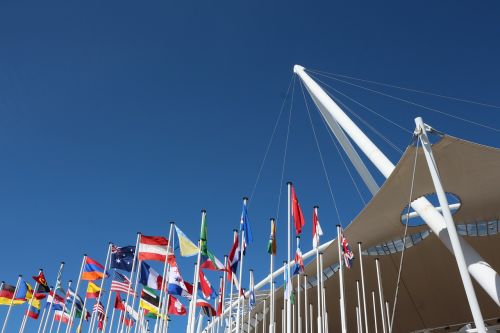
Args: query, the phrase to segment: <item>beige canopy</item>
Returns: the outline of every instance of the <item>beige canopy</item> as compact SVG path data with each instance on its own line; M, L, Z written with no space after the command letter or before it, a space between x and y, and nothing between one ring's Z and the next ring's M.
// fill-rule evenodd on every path
M440 141L433 145L433 150L445 191L452 193L459 198L461 206L454 216L455 224L472 224L475 237L465 236L466 241L496 270L500 271L500 238L498 220L500 213L500 150L444 135ZM471 322L472 318L454 257L432 232L428 237L406 251L404 261L393 332L406 332L455 324ZM416 147L409 146L391 175L380 190L347 228L345 233L357 258L357 242L361 242L365 248L403 238L404 226L400 219L408 203ZM394 298L400 257L400 252L380 256L384 295L392 310ZM346 303L349 332L356 332L356 280L360 279L360 262L355 261L353 268L345 272ZM376 279L374 256L363 256L364 262L368 318L372 333L374 330L373 308L371 290L375 291L377 313L380 317ZM325 281L330 332L340 331L338 274ZM434 189L422 149L418 148L413 199L432 193ZM484 318L500 318L500 309L476 283L475 288ZM325 268L338 262L337 242L325 250L324 261ZM277 332L281 332L281 309L283 302L283 292L279 289L276 294L276 312ZM316 308L316 287L308 289L309 301ZM315 277L316 266L313 260L306 268L306 274ZM409 234L421 232L429 228L422 226L409 228ZM482 228L476 228L475 223L485 221L490 224L481 224ZM333 225L324 225L324 228L333 228ZM382 324L378 317L379 332ZM483 238L476 235L488 235Z

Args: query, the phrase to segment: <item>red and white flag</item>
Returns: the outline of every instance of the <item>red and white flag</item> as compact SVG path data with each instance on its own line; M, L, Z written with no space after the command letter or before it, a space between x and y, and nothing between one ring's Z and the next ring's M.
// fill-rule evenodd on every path
M313 248L316 248L320 243L320 238L323 234L323 233L319 220L316 209L313 209L313 225L312 232Z
M185 315L187 311L186 310L183 304L176 298L172 295L170 295L169 298L168 314L177 315Z
M60 321L67 324L69 321L70 315L64 311L60 310L56 310L55 312L54 310L54 317L55 321Z
M141 235L140 239L138 257L139 261L152 260L166 262L167 258L173 255L167 239L161 236L149 236Z
M291 188L292 211L292 215L297 235L301 235L302 229L305 224L305 220L297 197L293 185Z

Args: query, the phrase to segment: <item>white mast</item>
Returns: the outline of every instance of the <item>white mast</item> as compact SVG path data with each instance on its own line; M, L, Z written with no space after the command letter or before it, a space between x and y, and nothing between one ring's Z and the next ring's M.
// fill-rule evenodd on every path
M341 109L315 81L305 72L305 68L296 64L293 71L298 75L317 104L321 105L320 111L324 110L328 113L321 113L327 122L334 120L358 146L383 175L388 178L393 171L395 166ZM463 250L465 260L469 272L499 307L500 305L500 288L496 288L500 283L500 277L494 269L486 262L482 258L463 238L459 237L460 244ZM452 251L452 247L448 232L446 232L446 224L443 216L438 211L426 198L422 197L412 202L410 206L414 209L449 250Z

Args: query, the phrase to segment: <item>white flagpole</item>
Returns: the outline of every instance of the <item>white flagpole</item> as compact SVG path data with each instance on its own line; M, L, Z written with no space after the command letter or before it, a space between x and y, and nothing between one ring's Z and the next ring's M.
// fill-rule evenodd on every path
M112 296L112 294L111 290L109 290L108 297L106 304L104 319L103 324L103 328L102 333L105 333L108 319L108 309L109 309ZM114 272L116 272L116 269L113 269L113 273L112 276L114 276ZM110 265L108 266L111 266L111 258L110 261ZM113 305L113 309L114 311L114 307ZM102 288L101 291L102 293ZM110 331L111 333L111 330Z
M287 307L289 302L289 296L287 300L287 292L290 296L289 292L290 293L286 276L287 276L287 269L288 265L286 259L283 263L284 269L283 267L284 284L284 288L283 307L283 311L284 317L282 321L283 321L284 326L282 326L282 333L288 333L287 330L288 329L287 324Z
M36 281L32 296L29 302L28 303L28 307L23 316L23 318L19 332L19 333L23 333L27 322L27 317L28 319L27 313L31 307L33 300L35 297L36 292L39 284ZM40 275L41 272L43 272L43 269L39 269L38 275Z
M287 186L288 198L287 219L288 237L287 242L288 240L287 262L290 263L292 259L291 258L291 189L292 183L288 181ZM286 332L291 333L292 325L291 321L292 319L291 304L290 299L287 303L287 310L286 308L287 316L287 328ZM290 266L287 264L288 279L291 279ZM291 296L291 289L290 291L289 290Z
M265 333L266 333L266 306L267 304L266 299L264 299L263 304L263 315L262 320L263 326L262 332ZM256 327L255 331L256 333L258 332ZM258 319L257 315L256 313L256 318ZM272 286L271 289L272 291Z
M73 317L75 310L75 305L78 294L78 291L84 266L86 261L87 256L88 255L84 254L82 261L81 267L76 286L74 293L73 301L70 310L70 315L68 324L66 328L66 333L69 333L73 324Z
M173 228L175 222L170 222L169 236L168 237L167 254L166 259L164 263L163 272L162 276L163 276L159 297L159 311L160 317L156 320L154 328L154 332L162 332L163 324L164 323L163 316L166 307L164 303L164 290L168 284L168 273L170 266L168 258L170 254L170 248L172 248ZM168 295L167 298L168 303Z
M247 329L247 333L250 332L251 324L250 325L251 320L251 316L250 301L250 296L248 299L247 305L248 311L247 309L248 315Z
M388 301L385 301L385 307L387 319L388 327L388 331L391 332L392 332L391 320L390 319L389 305Z
M195 329L196 316L196 310L197 294L199 279L199 270L201 255L201 241L199 241L198 244L198 248L199 248L198 252L197 261L195 265L195 269L194 271L195 273L193 287L193 294L191 299L190 308L190 314L188 320L188 325L189 332L187 333L194 333Z
M292 333L296 333L296 317L295 304L296 303L292 304Z
M316 254L316 263L317 285L317 332L322 333L323 329L322 312L322 296L321 298L322 290L322 271L320 266L319 243L319 235L317 235L318 241L315 248ZM318 215L318 206L315 206L314 209L316 215ZM313 312L311 312L311 321L312 319Z
M326 310L324 315L325 325L325 331L323 332L327 333L329 332L328 319L328 313Z
M322 319L321 325L322 327L322 332L325 333L327 332L326 309L325 289L324 284L324 279L323 258L323 254L324 253L320 252L319 256L320 260L319 263L321 275L320 283L321 281L320 298L321 305Z
M347 333L345 314L345 303L343 273L343 263L342 246L341 242L342 234L341 226L337 224L337 236L338 244L339 270L339 276L340 298L340 305L341 325L341 329L342 333Z
M163 304L164 308L163 315L161 318L161 332L168 333L168 320L167 320L170 301L170 295L168 292L168 282L171 269L171 266L167 256L167 270L164 279L166 281L165 288L164 292L165 292L166 299L165 304ZM171 222L172 234L171 241L169 241L169 252L171 248L172 254L173 255L174 255L175 249L175 238L174 234L175 222Z
M358 320L359 321L358 326L359 324L358 331L361 333L363 333L363 328L361 312L361 302L360 291L359 280L356 280L357 301Z
M113 323L114 319L115 311L115 307L113 303L113 306L111 318L109 322L109 332L112 332ZM105 330L107 321L105 320L103 328L103 333L105 333ZM110 297L108 298L111 298L111 290L110 293ZM109 306L109 301L108 303L108 308ZM106 311L106 316L107 314L107 309ZM115 293L116 295L116 292Z
M257 333L258 331L258 315L256 312L255 316L255 320L254 333Z
M69 294L69 290L72 284L72 280L69 280L66 294L64 297L64 302L62 312L63 316L66 312L66 303L67 295ZM55 311L54 314L49 332L52 333L52 330L55 318ZM59 332L61 325L62 320L59 320L57 328L56 333L60 333ZM69 322L68 323L69 325Z
M55 295L57 291L60 286L61 281L60 281L65 263L61 262L56 281L55 287L53 287L53 292L54 294L52 302L49 307L45 321L43 324L43 328L41 331L39 327L38 333L43 332L41 333L45 333L46 328L50 317L53 306L54 298L55 300ZM39 326L42 327L42 321Z
M133 315L135 305L135 301L138 296L139 298L139 296L136 291L138 287L140 273L141 267L141 260L137 260L137 265L136 270L135 277L135 281L133 290L134 292L132 296L131 312ZM135 254L134 259L138 257L140 242L142 236L139 232L137 241ZM131 282L133 278L134 266L135 265L136 261L134 260L131 273ZM121 328L121 332L123 333L124 328L125 324L123 320L123 324ZM131 328L129 325L127 328L127 333L130 333ZM124 316L128 311L127 302L125 308L126 310ZM129 293L127 293L126 300L128 299L129 295ZM136 323L136 328L138 324L139 323Z
M22 275L19 275L18 278L14 292L13 298L11 300L9 304L9 305L5 319L3 324L1 333L5 333L5 329L7 325L13 303L18 289L19 289L19 285L21 281L22 277Z
M359 307L357 306L355 307L356 317L357 333L361 333L361 332L360 328L361 330L360 318Z
M241 231L240 246L240 253L239 274L239 287L241 290L242 282L242 277L244 258L244 248L247 244L245 242L245 231L243 228ZM236 333L239 333L241 329L240 326L240 321L241 309L240 302L241 298L240 291L238 291L237 308L236 329ZM248 198L244 197L243 200L243 204L246 205ZM240 228L241 229L241 225Z
M313 319L312 321L313 315L313 305L311 304L309 304L309 311L311 315L311 319L309 325L310 325L309 328L310 333L311 333L315 332L313 330ZM320 326L321 325L318 325L318 329ZM318 331L319 333L319 328Z
M222 295L221 299L222 305L222 312L219 318L219 326L222 326L224 322L225 303L226 283L227 275L227 271L226 269L223 273L222 290ZM224 266L227 270L228 264L228 256L226 255L224 255Z
M233 322L232 303L233 305L233 274L235 274L235 272L231 272L230 291L229 313L229 332L232 332ZM238 237L238 232L235 228L233 231L233 244L236 237ZM241 258L241 253L239 255ZM239 293L238 291L237 296ZM231 269L230 266L229 269Z
M44 306L44 308L42 312L42 315L38 330L37 329L37 333L40 333L43 326L44 325L42 325L46 318L45 319L46 315L45 317L46 313L48 318L48 314L49 314L46 308L46 306Z
M275 314L274 292L273 287L274 281L273 283L274 262L274 255L271 250L270 259L270 311L270 317L269 328L269 332L272 333L274 332L275 320L274 318ZM275 224L275 220L276 219L272 218L270 220L271 224L271 228ZM265 331L265 324L264 326L264 333ZM276 242L276 239L272 240ZM273 236L276 238L276 235Z
M381 319L383 331L383 333L387 333L386 321L385 317L384 302L384 297L382 284L381 280L381 276L379 260L377 257L375 260L377 275L378 291L379 295L379 299L381 315Z
M107 276L106 275L110 265L111 260L110 255L111 254L112 242L109 242L104 268L104 275L101 281L99 295L96 301L96 304L99 304L102 296L104 284L105 281ZM96 322L96 321L93 315L89 326L89 330L88 332L92 333L94 330L94 326ZM105 309L105 312L107 312L107 309Z
M304 282L303 286L304 292L304 305L305 325L305 333L309 333L309 318L308 311L309 313L308 305L308 301L307 282L307 275L304 274Z
M285 308L282 308L282 333L285 332L286 332L286 323L285 312Z
M371 291L372 297L373 311L374 323L375 333L378 333L378 328L377 317L376 306L375 293L373 290Z
M77 330L78 332L78 327L80 327L80 332L81 330L81 329L84 317L86 317L86 310L87 298L85 295L82 311L81 316L79 322L79 323L77 326ZM94 308L92 308L91 317L94 317ZM97 311L96 313L95 311L95 315L98 315ZM76 309L75 312L76 314ZM89 282L90 284L90 281Z
M297 307L296 305L297 313L297 330L294 332L301 333L302 333L302 327L301 322L302 324L301 311L301 307L300 288L300 271L297 277ZM301 236L296 236L297 242L297 247L299 247L300 237Z
M362 243L358 241L358 253L360 265L361 281L362 293L363 309L364 321L365 333L369 333L369 328L367 314L367 307L366 296L364 278L363 256L362 253Z

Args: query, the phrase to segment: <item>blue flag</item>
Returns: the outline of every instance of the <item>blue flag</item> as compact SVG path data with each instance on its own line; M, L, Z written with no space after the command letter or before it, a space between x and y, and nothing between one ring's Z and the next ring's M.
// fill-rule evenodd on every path
M119 247L112 245L111 256L111 260L110 267L123 270L130 272L132 270L132 266L134 258L135 250L135 246L131 246Z
M244 231L244 249L249 244L253 242L253 238L248 216L246 201L244 201L242 209L240 224L240 231Z

